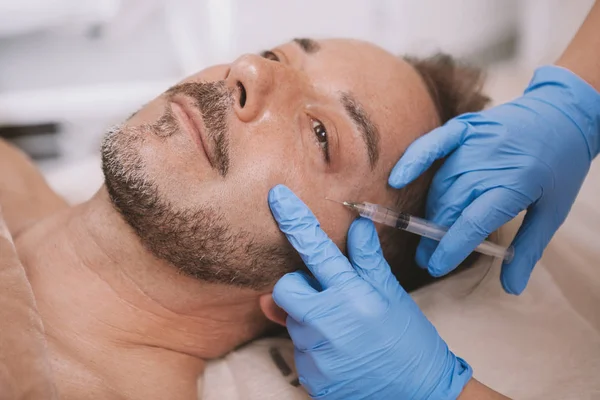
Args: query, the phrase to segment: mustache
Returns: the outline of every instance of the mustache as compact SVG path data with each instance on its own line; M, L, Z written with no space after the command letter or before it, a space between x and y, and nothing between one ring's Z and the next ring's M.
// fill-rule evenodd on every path
M189 82L176 85L167 90L166 94L170 97L180 94L190 97L195 100L195 105L199 110L202 116L206 130L207 138L213 142L215 166L220 174L224 177L228 173L230 162L229 152L228 125L228 115L233 106L234 100L233 91L226 87L225 81L219 81L215 82ZM170 119L173 124L176 125L170 109L162 118ZM164 121L166 125L170 125L169 121ZM166 131L170 131L167 127Z

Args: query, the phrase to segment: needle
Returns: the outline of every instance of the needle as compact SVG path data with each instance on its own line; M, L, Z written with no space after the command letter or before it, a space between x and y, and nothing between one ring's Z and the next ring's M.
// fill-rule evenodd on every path
M345 205L345 202L343 202L331 199L327 197L325 197L325 199L339 204Z
M341 204L348 207L353 207L353 204L355 203L350 203L345 201L343 202L331 199L327 197L325 197L325 199L336 203Z

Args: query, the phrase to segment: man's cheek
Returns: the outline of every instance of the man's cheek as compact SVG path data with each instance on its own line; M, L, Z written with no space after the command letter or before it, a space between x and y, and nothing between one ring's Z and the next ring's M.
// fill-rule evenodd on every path
M265 197L270 188L279 183L286 184L294 180L296 176L300 174L301 166L297 164L295 158L283 149L269 144L261 143L251 143L236 151L236 153L240 152L242 154L232 154L232 159L236 163L232 167L232 179L235 179L236 183L250 190L258 190L265 193Z
M228 218L232 226L257 235L256 239L264 243L278 244L281 234L271 213L268 203L268 194L270 189L279 183L287 183L293 174L281 156L273 152L267 154L253 147L247 149L247 157L242 159L238 157L238 161L226 178L222 190L223 202L227 204Z

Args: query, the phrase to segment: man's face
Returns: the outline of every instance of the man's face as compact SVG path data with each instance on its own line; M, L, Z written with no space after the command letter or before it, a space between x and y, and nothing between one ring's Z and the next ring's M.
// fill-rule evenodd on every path
M325 198L393 205L394 191L386 185L389 172L404 150L413 140L436 125L437 119L433 105L417 73L404 61L371 44L350 40L327 40L315 42L301 38L260 55L244 55L230 64L211 67L192 76L146 105L117 130L109 134L103 146L104 167L108 189L115 204L151 251L187 273L203 279L258 288L274 283L282 274L298 267L289 263L289 250L271 215L267 201L268 190L277 184L287 185L310 207L332 239L342 247L347 229L354 216L341 206Z

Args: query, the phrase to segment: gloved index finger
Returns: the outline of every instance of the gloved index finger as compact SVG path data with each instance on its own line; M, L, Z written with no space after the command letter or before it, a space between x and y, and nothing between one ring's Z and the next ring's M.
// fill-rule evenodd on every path
M395 188L401 188L413 181L424 172L438 159L446 156L458 147L467 129L466 125L457 119L450 121L446 124L433 130L425 135L418 138L410 145L392 170L388 180L389 185Z
M290 189L283 185L278 185L270 190L268 198L272 213L279 225L280 230L284 233L291 244L297 250L305 264L324 289L331 286L342 283L358 275L347 259L333 242L321 228L319 222L311 211Z

